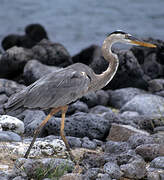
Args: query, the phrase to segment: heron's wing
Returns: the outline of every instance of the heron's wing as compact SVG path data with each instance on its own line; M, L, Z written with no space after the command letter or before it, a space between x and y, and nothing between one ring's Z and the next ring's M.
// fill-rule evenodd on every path
M90 83L90 79L84 72L72 70L73 69L66 69L58 72L52 73L32 85L31 86L28 91L24 100L24 105L25 107L34 108L44 108L44 109L53 107L57 107L65 105L83 96L88 90L89 85Z

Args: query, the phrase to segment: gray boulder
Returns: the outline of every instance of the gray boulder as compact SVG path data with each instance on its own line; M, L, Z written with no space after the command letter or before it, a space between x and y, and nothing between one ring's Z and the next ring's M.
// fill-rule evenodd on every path
M143 144L154 144L155 142L154 138L149 135L144 134L140 133L140 134L137 133L131 136L130 137L128 141L128 142L131 146L133 150L134 149L138 146L142 145Z
M103 168L105 173L109 174L110 176L111 177L115 179L120 179L123 175L123 173L120 169L120 168L116 163L112 162L107 162L104 166Z
M137 111L139 114L144 115L148 115L153 114L151 115L158 114L163 114L164 112L164 98L156 95L148 94L141 94L136 96L125 104L121 109L121 112L128 111Z
M121 171L123 172L125 177L132 179L140 179L145 177L146 175L146 164L144 160L142 158L138 157L139 158L131 158L128 163L120 166Z
M102 114L106 112L113 114L113 113L111 109L111 108L100 105L98 105L96 106L92 108L91 108L89 112L91 113L98 114Z
M13 141L17 142L21 141L21 137L17 134L13 132L9 131L0 131L0 141L7 142L5 141L9 142L7 141L11 142Z
M150 167L154 168L163 169L164 171L164 156L159 156L161 157L158 157L152 160L150 164Z
M25 117L24 118L23 120L25 125L25 134L28 135L32 135L36 129L41 123L45 118L46 116L44 112L39 110L27 110L25 111L20 115Z
M43 76L49 73L60 70L61 68L53 66L50 66L43 64L37 60L31 60L25 65L24 69L23 76L26 83L27 84L31 84L42 77Z
M136 151L136 153L143 157L146 161L150 161L159 156L164 156L164 145L162 144L145 144L138 146L135 151Z
M109 97L109 102L110 106L120 109L124 105L129 101L135 97L137 95L145 94L146 92L143 90L135 88L131 88L131 87L129 88L125 88L119 89L112 91L108 91L109 96L110 98Z
M107 153L116 155L121 153L126 152L131 149L130 145L126 142L121 142L107 141L107 144L106 142L104 149L106 154Z
M0 94L5 94L7 96L11 96L11 95L16 93L20 91L24 88L25 88L25 86L21 84L18 84L17 82L10 80L4 79L0 79Z

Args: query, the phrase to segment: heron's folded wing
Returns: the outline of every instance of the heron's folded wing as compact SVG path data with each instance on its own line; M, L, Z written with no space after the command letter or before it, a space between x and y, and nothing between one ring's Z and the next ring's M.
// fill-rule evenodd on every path
M34 108L41 108L45 109L49 108L62 106L68 104L73 101L83 96L87 91L90 83L90 79L84 72L78 71L73 71L70 69L66 69L68 70L61 71L53 74L53 73L49 74L49 76L48 76L42 80L39 80L37 84L36 82L35 85L30 88L24 101L24 105L25 107Z

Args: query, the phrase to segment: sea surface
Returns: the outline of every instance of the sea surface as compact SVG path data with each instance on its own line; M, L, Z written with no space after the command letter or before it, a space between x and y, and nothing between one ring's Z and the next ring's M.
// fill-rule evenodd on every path
M16 33L23 34L25 26L31 23L39 23L44 26L48 33L50 40L62 43L67 48L71 55L78 53L82 49L92 44L96 44L101 45L106 35L118 29L120 29L141 38L151 37L164 40L164 0L80 0L12 0L0 0L0 41L7 35L11 33Z

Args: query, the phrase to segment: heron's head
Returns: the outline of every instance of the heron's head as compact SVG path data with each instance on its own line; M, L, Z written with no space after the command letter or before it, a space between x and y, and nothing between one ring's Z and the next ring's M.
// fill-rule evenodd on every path
M113 32L107 36L110 38L113 43L118 42L127 43L125 44L130 44L134 45L147 47L154 48L157 46L151 43L144 42L134 37L130 34L126 33L122 31L116 31L114 32Z

